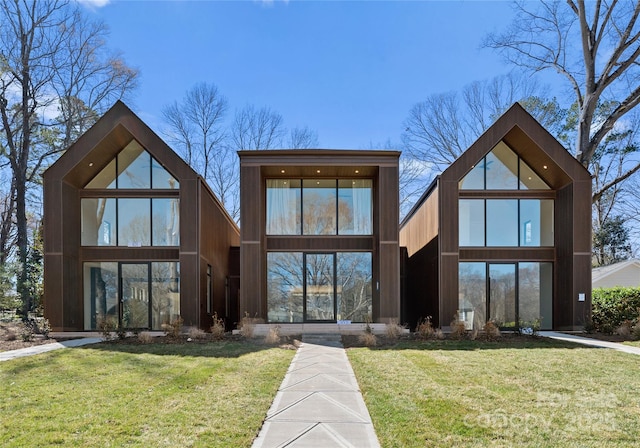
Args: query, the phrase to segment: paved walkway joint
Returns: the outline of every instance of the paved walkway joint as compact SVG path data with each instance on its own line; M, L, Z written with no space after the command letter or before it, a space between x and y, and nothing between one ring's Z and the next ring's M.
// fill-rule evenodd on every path
M303 336L301 346L298 350L277 393L260 432L253 444L253 448L316 447L355 447L360 448L380 446L354 374L338 334L328 334L316 335L308 334Z

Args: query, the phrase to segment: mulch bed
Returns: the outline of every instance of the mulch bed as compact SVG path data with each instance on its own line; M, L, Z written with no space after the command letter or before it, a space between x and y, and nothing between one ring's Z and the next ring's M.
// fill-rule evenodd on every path
M52 338L46 339L41 335L35 335L28 341L24 341L22 337L22 330L20 322L10 321L12 322L0 322L0 352L19 349L68 340L74 338Z

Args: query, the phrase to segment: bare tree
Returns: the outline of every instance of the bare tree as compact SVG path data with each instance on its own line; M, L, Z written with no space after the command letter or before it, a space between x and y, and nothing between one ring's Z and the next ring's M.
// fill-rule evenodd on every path
M542 90L536 83L515 74L510 74L494 78L490 81L476 82L465 86L461 94L454 92L432 95L425 100L414 105L409 112L408 118L404 121L402 139L405 150L409 153L412 159L431 165L434 172L440 172L450 164L463 152L509 107L517 101L536 96Z
M257 109L252 105L248 105L236 112L231 128L231 135L233 144L237 150L250 150L273 149L282 146L282 139L286 132L283 123L283 119L281 115L267 107Z
M61 150L65 150L80 136L117 100L124 98L137 87L138 71L126 65L121 54L112 52L106 47L105 42L109 32L107 26L102 22L88 21L79 9L75 9L69 15L65 25L66 36L61 40L61 46L53 56L54 70L51 87L54 91L59 113L57 119L60 135L58 145Z
M617 123L640 102L640 25L637 18L640 13L640 1L617 0L585 2L581 0L531 2L521 1L515 4L516 18L509 28L502 34L490 34L485 41L486 46L500 51L507 61L532 72L549 69L554 70L565 78L573 91L579 118L574 142L575 156L583 165L587 166L601 144ZM606 116L601 117L596 114L599 103L614 101L615 105Z
M197 84L187 92L183 101L179 104L175 102L163 110L163 116L169 128L166 134L168 138L177 148L187 163L208 180L210 169L226 137L223 125L223 120L228 107L228 103L225 97L221 95L215 85L203 82Z
M19 268L16 285L23 302L23 315L31 309L33 302L28 282L29 238L27 203L29 186L38 182L41 170L52 157L64 149L63 144L72 140L71 131L62 133L69 138L59 138L58 129L78 129L78 122L69 119L71 111L63 105L72 97L88 105L82 98L112 98L110 94L98 95L97 91L113 92L116 97L135 84L136 71L126 71L125 89L120 82L95 85L88 82L101 62L100 51L104 44L101 32L95 32L95 39L87 39L82 31L92 29L87 20L80 13L77 6L64 0L1 0L0 5L0 109L2 155L8 159L12 180L17 253ZM87 107L83 111L86 120L94 119ZM122 61L111 60L107 66L124 65ZM63 116L63 121L56 121L60 111ZM82 64L88 60L93 64Z
M310 128L306 126L304 127L296 127L291 129L287 146L293 149L305 149L318 148L319 144L318 136L317 132L310 129Z
M237 154L230 146L224 145L217 151L216 155L212 160L207 181L224 206L231 217L239 224L240 214L239 189L239 163Z
M238 198L239 176L237 165L237 154L226 144L227 134L224 124L224 118L228 108L227 100L213 83L198 83L186 93L185 97L180 104L175 102L163 110L163 116L169 128L165 134L187 163L199 173L206 180L232 217L237 221L239 214Z

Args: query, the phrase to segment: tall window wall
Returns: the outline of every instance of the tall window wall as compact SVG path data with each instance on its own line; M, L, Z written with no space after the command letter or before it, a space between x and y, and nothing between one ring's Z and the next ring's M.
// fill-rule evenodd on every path
M540 320L541 328L548 329L553 327L552 314L553 274L552 262L518 262L514 263L482 262L459 262L459 295L458 306L460 317L465 323L467 329L482 329L487 320L492 320L503 328L512 328L532 325L535 321Z
M349 320L355 322L364 322L372 319L372 257L370 252L339 252L317 253L289 252L268 252L267 257L267 305L269 322L297 322Z
M118 190L175 190L179 190L179 182L170 174L146 151L134 140L121 151L107 166L86 185L86 190L114 190L103 197L85 197L81 199L81 245L86 246L179 246L179 198L175 195L168 197L158 197L159 191L155 192L153 197L118 197Z
M495 198L460 197L459 202L459 246L464 247L472 246L501 247L549 247L554 245L554 199L518 198L514 192L511 198ZM474 167L459 183L461 193L471 190L511 190L515 192L520 190L549 190L549 186L521 159L506 145L501 142Z
M99 329L104 322L113 327L124 328L161 330L163 325L176 319L180 315L179 262L138 262L134 263L116 262L84 262L83 286L84 292L85 330Z
M371 235L373 227L372 179L267 179L266 235Z

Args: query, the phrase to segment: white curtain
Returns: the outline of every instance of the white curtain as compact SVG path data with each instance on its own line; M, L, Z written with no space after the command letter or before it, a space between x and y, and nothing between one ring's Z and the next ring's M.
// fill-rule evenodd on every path
M297 216L299 207L297 198L299 193L300 187L291 188L291 181L280 179L267 179L267 217L266 230L268 235L293 235L300 234Z
M352 194L353 218L353 234L360 235L370 235L372 232L372 183L370 179L361 179L353 182Z

